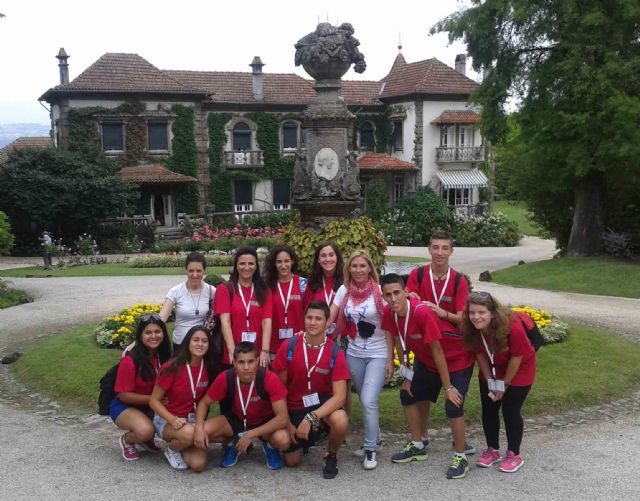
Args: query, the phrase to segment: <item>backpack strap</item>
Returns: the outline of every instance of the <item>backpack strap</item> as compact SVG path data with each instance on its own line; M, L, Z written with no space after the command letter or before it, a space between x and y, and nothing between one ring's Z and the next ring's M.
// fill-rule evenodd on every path
M423 280L426 266L422 266L418 268L417 277L418 287L420 288L422 285Z
M261 399L265 401L270 401L270 397L265 389L265 385L266 373L267 369L261 366L257 368L256 381L256 390Z
M227 388L226 389L226 394L224 398L220 403L220 407L222 413L230 411L233 405L235 398L235 368L231 367L225 371Z
M454 301L457 291L457 289L462 277L462 274L456 271L456 276L455 274L454 281L453 295Z
M334 368L337 357L340 350L340 346L335 342L333 342L331 355L330 366L330 371Z
M288 337L287 343L288 341L287 358L287 364L290 364L293 358L293 354L298 341L298 336L293 336L289 338Z
M234 292L234 288L232 280L229 280L225 282L225 286L226 286L229 293L230 301L230 305L233 301Z

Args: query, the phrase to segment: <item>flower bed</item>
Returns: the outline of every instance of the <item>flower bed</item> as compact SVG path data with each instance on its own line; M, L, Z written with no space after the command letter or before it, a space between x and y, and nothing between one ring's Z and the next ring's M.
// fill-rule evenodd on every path
M181 268L185 266L185 255L155 255L157 256L138 257L131 260L129 266L135 268L154 268L177 267ZM206 262L208 267L212 267L231 266L234 258L230 255L217 255L205 255Z
M551 344L561 342L565 340L567 336L569 327L568 324L559 320L552 314L544 310L537 310L527 306L522 305L511 307L511 310L516 311L525 312L533 319L540 331L545 341L545 344Z
M96 342L99 346L109 348L122 348L128 345L134 340L136 328L141 317L159 312L162 305L153 305L146 303L142 304L138 303L130 307L126 307L117 314L108 317L99 324L95 331L95 336Z

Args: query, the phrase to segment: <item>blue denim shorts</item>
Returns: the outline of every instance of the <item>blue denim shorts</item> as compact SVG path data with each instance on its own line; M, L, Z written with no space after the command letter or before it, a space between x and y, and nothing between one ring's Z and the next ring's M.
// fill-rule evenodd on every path
M155 429L156 434L158 438L163 439L163 432L165 427L167 423L167 421L157 414L154 414L153 420L153 424Z

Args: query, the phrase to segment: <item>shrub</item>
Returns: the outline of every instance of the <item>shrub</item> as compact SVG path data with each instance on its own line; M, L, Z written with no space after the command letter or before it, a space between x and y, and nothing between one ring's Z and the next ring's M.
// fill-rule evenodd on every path
M8 254L12 247L14 243L14 236L11 231L11 226L4 212L0 211L0 255Z
M135 304L130 307L126 307L117 314L106 318L98 325L95 331L95 338L98 345L107 348L122 348L128 345L134 340L136 328L141 317L147 315L154 313L158 313L161 309L161 305L153 305L146 303L142 304Z
M629 259L633 259L636 254L636 250L633 244L633 240L630 234L613 232L615 231L608 229L603 235L603 247L606 254L616 257L620 257Z
M388 202L389 198L385 181L381 178L374 178L366 187L366 204L365 215L375 221L381 218L385 213L388 207Z
M498 212L496 213L479 215L475 216L467 217L456 216L450 232L454 238L455 242L457 246L473 247L493 247L516 246L520 240L520 236L517 224L507 218L504 214Z
M175 255L158 255L160 256L137 257L130 261L129 266L133 268L147 268L184 267L185 263L185 256ZM232 266L233 257L229 255L206 255L205 258L208 266Z
M217 287L221 284L225 282L224 278L221 275L217 274L212 274L210 275L206 275L205 279L203 280L208 284Z
M101 253L128 253L149 250L153 247L155 237L152 226L145 225L133 226L127 222L112 221L100 223L94 233L95 240Z
M386 249L386 244L383 236L376 228L369 217L360 217L353 219L335 220L325 225L319 232L312 229L302 229L299 225L297 220L282 230L281 241L293 247L300 258L300 271L304 274L310 271L314 251L317 244L324 240L331 240L340 248L345 259L355 250L364 249L368 251L377 269L381 269L384 263L384 253Z
M238 226L246 226L250 228L263 228L267 227L274 228L280 228L291 223L296 215L296 211L279 211L262 214L255 214L244 216L240 222L235 216L229 216L216 218L213 225L215 228L222 229L232 228ZM204 220L199 220L196 225L192 219L193 226L203 226L207 224Z

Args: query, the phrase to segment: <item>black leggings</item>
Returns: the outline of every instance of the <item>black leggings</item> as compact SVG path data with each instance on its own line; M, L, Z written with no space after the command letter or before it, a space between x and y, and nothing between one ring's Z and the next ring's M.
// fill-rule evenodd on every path
M504 420L508 445L508 449L518 455L520 452L520 447L523 435L524 425L521 410L525 400L532 386L509 386L500 401L494 402L488 396L489 391L487 382L479 381L482 409L482 422L488 448L489 447L499 450L499 436L500 426L499 411L501 406Z

